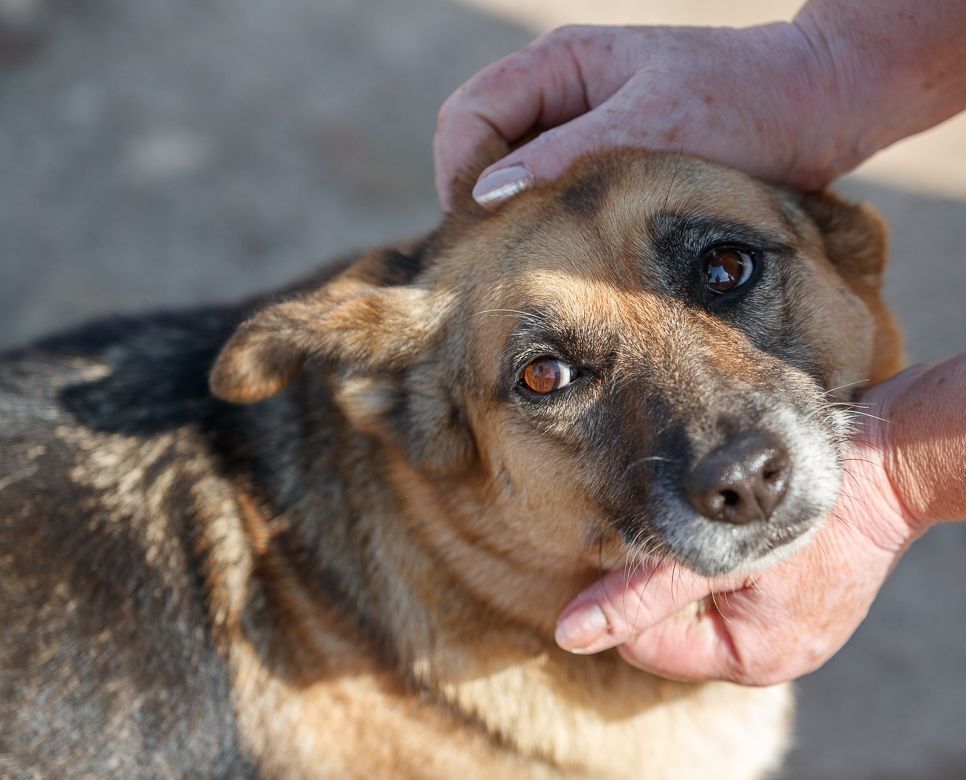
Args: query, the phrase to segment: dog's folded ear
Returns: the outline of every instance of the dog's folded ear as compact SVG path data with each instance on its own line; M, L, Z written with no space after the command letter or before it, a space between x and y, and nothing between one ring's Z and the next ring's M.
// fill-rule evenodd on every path
M852 203L831 192L822 191L804 194L800 202L803 209L820 231L827 256L840 270L844 275L877 283L885 269L888 255L888 236L884 221L868 206Z
M453 387L454 366L441 349L444 327L453 307L453 296L413 283L414 263L404 264L398 251L374 253L322 288L265 307L243 322L224 346L209 376L212 394L232 403L249 404L268 399L283 390L312 360L326 363L334 401L356 428L401 451L412 465L436 474L451 473L471 463L475 446L455 399Z
M875 344L869 379L874 384L891 376L901 369L904 363L901 333L893 315L882 299L880 291L888 258L888 233L884 222L874 210L863 204L854 204L829 191L803 194L799 203L819 230L826 255L852 289L867 305L875 321Z
M298 304L289 303L271 307L258 313L239 327L219 355L210 375L209 382L212 393L220 399L239 404L255 403L275 395L287 386L301 371L309 353L291 344L301 338L296 325Z
M414 286L381 287L358 277L349 276L338 279L320 290L265 307L241 324L220 353L210 374L210 386L214 395L224 400L241 404L253 403L269 398L282 390L298 375L309 360L322 360L345 366L356 372L397 370L409 361L436 328L444 306L426 291Z

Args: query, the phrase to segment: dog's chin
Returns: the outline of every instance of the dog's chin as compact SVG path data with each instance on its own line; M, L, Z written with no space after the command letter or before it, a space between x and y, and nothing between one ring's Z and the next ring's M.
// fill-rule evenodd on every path
M810 522L804 530L786 539L777 541L755 559L748 561L741 567L735 570L735 573L755 574L792 557L807 545L818 533L825 523L824 516L820 516L817 520Z
M813 509L793 519L788 518L754 526L735 526L712 522L690 512L686 518L679 516L671 523L651 522L652 527L647 535L651 543L646 555L636 556L672 560L702 576L716 578L739 574L754 574L770 567L794 555L810 542L824 523L826 507ZM634 546L628 539L628 546Z

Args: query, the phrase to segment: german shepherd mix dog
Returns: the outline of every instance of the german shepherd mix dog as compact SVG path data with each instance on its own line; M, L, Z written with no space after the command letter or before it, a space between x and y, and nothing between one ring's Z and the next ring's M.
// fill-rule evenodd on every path
M678 684L634 670L613 653L585 658L564 653L552 643L555 616L606 568L657 556L710 576L756 568L808 536L838 493L849 400L857 380L884 378L899 367L898 335L878 293L886 246L877 218L828 194L792 194L700 160L620 151L582 160L560 181L521 195L491 214L477 209L465 192L458 210L424 241L367 254L338 275L250 305L105 321L6 355L0 368L0 774L6 777L535 778L756 778L775 767L787 742L790 689Z

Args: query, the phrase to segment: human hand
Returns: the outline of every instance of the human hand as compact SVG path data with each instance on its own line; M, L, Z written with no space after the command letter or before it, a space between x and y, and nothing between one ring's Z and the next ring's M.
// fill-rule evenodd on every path
M713 582L676 567L649 568L627 579L623 572L615 572L580 595L563 613L557 629L557 644L576 653L592 653L615 647L629 663L664 677L690 681L717 679L752 685L766 685L790 680L818 668L841 648L864 619L878 591L908 546L929 525L921 514L908 508L896 491L890 474L895 447L889 425L873 418L861 418L869 421L842 460L846 475L840 498L817 536L786 561L754 575ZM863 400L871 403L876 414L890 415L893 402L913 387L916 391L936 380L925 367L918 367L872 389ZM701 610L683 609L706 598Z
M479 203L491 207L536 182L555 179L580 155L599 149L629 146L690 153L725 163L762 178L808 189L820 187L861 160L842 144L850 114L843 110L835 63L822 58L823 48L810 41L807 24L779 23L744 29L672 27L563 27L481 71L454 93L441 109L434 145L438 193L446 211L452 204L452 182L479 149L498 139L511 145L536 129L547 131L482 172L473 194ZM822 132L815 132L816 118L821 117Z

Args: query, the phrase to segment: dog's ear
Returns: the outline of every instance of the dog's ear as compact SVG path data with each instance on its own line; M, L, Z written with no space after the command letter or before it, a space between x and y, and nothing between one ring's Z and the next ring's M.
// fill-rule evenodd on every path
M265 307L241 324L220 353L210 375L212 394L226 401L243 404L259 402L281 392L312 360L329 364L328 378L337 404L355 427L402 452L411 465L436 474L452 473L470 463L476 449L456 398L455 379L461 367L445 356L445 322L450 318L453 297L412 283L418 264L407 255L392 250L373 254L319 290Z
M309 360L324 360L360 373L398 370L418 351L439 320L439 307L433 307L428 291L412 286L381 287L357 278L341 278L318 291L265 307L241 324L220 353L211 372L210 385L214 395L230 402L244 404L259 402L279 393L298 375Z
M800 202L804 210L820 231L828 258L848 277L865 280L877 284L886 266L888 254L888 234L883 220L868 206L849 202L834 193L822 191L804 194Z
M867 306L875 323L875 341L869 379L872 385L893 375L904 366L904 358L901 333L890 309L886 306L882 296L882 281L888 258L888 233L884 222L874 210L862 204L853 204L830 192L817 192L803 195L800 204L820 231L826 255L835 266L851 289Z

